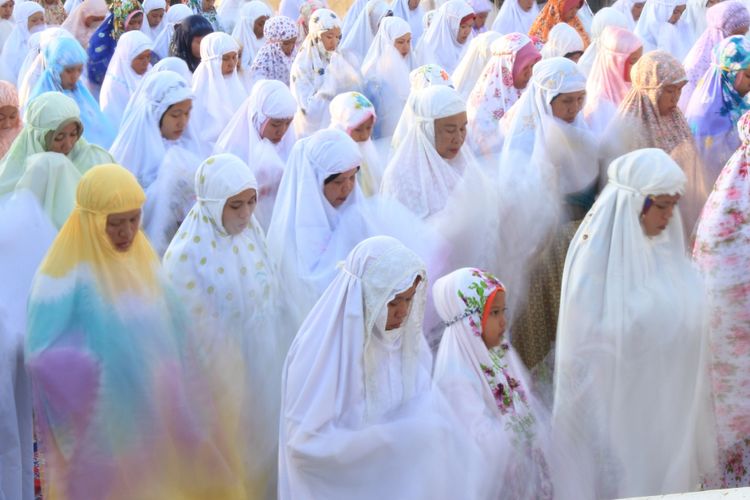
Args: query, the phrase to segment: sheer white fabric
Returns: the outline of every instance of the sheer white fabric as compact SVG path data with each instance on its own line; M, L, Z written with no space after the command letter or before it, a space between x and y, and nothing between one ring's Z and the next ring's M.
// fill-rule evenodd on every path
M714 468L716 457L716 435L707 365L709 359L704 288L686 255L678 207L660 236L647 237L639 220L647 196L682 193L687 179L678 165L662 150L642 149L618 158L608 168L609 182L573 238L565 263L557 337L553 426L578 444L583 465L593 468L598 483L593 492L582 491L581 497L614 498L692 491L698 488L700 480Z
M99 99L102 111L116 128L119 128L128 101L143 77L135 72L132 67L132 61L144 52L152 50L153 46L151 39L144 33L140 31L129 31L121 35L103 81Z
M344 131L348 134L371 117L377 122L379 118L376 114L373 104L363 95L357 92L349 92L336 96L330 103L331 127ZM379 192L381 182L385 166L385 162L380 157L371 137L365 141L357 142L362 158L358 175L358 182L365 196L371 196Z
M242 53L240 64L243 72L248 73L251 66L259 49L265 44L265 37L258 38L254 32L254 26L257 19L261 17L265 17L269 18L273 15L273 11L267 4L260 0L252 0L242 6L239 13L240 19L231 32L235 40L240 44Z
M627 23L626 28L632 31L634 30L636 25L637 21L633 18L632 9L635 3L646 3L639 0L617 0L612 4L612 8L622 13L626 19ZM592 33L593 31L593 22L592 24Z
M133 172L147 192L147 201L144 207L143 223L152 244L159 254L163 253L194 201L193 178L195 170L206 155L205 147L197 139L190 121L178 140L168 140L162 137L159 124L162 117L171 105L194 98L185 80L175 73L168 70L147 75L135 102L131 103L120 130L110 150L116 161Z
M362 71L365 82L365 92L371 99L377 111L378 119L373 133L376 138L383 138L392 136L409 95L409 75L415 65L412 51L405 57L396 49L394 44L395 40L411 32L409 24L401 18L395 17L386 17L381 21L379 30L362 64Z
M151 12L155 10L161 9L165 11L164 14L166 16L166 0L144 0L142 5L143 11L143 22L140 30L149 37L153 42L164 30L167 24L165 17L163 17L158 25L152 28L146 16Z
M247 485L257 492L257 498L274 497L279 414L281 369L287 349L298 323L291 304L286 302L279 274L267 251L264 233L253 215L249 216L246 228L238 234L229 234L223 225L222 214L228 199L248 189L258 190L258 184L247 165L235 155L219 154L204 161L195 173L196 202L177 232L164 257L164 268L200 337L197 342L202 354L206 376L218 382L213 387L221 388L225 423L235 425L241 442L231 443L242 458L241 473Z
M528 33L534 21L539 14L540 10L537 2L532 2L531 8L527 11L522 8L517 0L508 0L503 2L498 14L493 23L491 29L501 34L507 34L516 32L525 34Z
M618 10L612 7L605 7L597 12L594 16L592 24L591 35L591 43L585 50L578 62L579 67L583 74L588 77L595 60L600 47L600 40L603 30L609 26L613 26L620 27L629 31L634 29L634 23L628 23L624 14Z
M44 8L38 3L31 1L18 3L14 8L14 12L15 26L3 46L2 52L0 55L0 79L12 82L17 82L20 69L27 52L28 42L29 38L32 34L28 28L28 19L36 13L44 13ZM47 26L44 25L39 25L34 28L34 32L42 32Z
M685 19L684 12L675 25L668 22L676 6L685 4L686 0L651 0L646 2L636 27L634 33L640 37L644 43L644 52L655 50L662 50L669 53L678 60L683 60L694 42L691 32L691 27Z
M475 455L457 443L459 428L452 425L440 404L439 395L430 389L431 356L421 331L426 292L425 267L418 257L393 238L375 237L364 241L355 247L300 329L288 354L283 373L280 443L279 499L299 499L462 498L477 498L471 481ZM399 328L386 331L387 303L414 283L416 276L421 278L407 317ZM451 465L458 467L461 461L468 472L460 477L449 473Z
M222 0L217 8L217 14L222 27L229 33L233 33L235 28L242 16L241 12L245 5L257 0ZM271 6L268 2L261 0L270 10ZM271 16L274 14L266 14Z
M563 57L570 53L577 52L583 52L584 48L584 43L577 31L572 27L566 23L558 23L549 31L548 38L540 53L544 59L555 57Z
M457 39L461 20L465 17L473 14L472 8L463 0L449 0L439 8L432 22L416 46L416 56L419 64L438 64L449 73L453 73L466 51L471 39L472 35L463 43L459 43Z
M226 124L248 95L238 75L236 66L229 75L224 75L222 71L222 56L231 53L239 53L239 45L229 34L218 32L207 34L201 41L201 61L194 73L192 87L195 97L196 109L193 114L192 119L201 126L201 137L210 144L215 143Z
M701 34L706 30L707 26L706 14L708 9L708 0L687 0L687 7L683 15L685 18L685 22L690 26L690 44L694 43Z
M57 233L32 193L25 190L0 198L0 216L4 222L0 227L0 248L3 258L0 262L0 273L4 278L0 290L0 371L0 435L2 435L3 449L0 455L0 497L9 499L34 500L33 439L31 383L24 366L24 346L26 334L27 300L35 272Z
M346 56L354 63L361 63L368 52L379 29L379 25L389 11L388 4L385 0L369 0L365 6L358 15L349 31L342 32L343 36L338 51Z
M277 144L261 136L270 119L292 119L296 110L296 103L287 86L276 80L259 80L255 85L250 95L242 104L221 133L214 148L215 153L225 152L236 155L249 165L259 184L258 201L255 216L264 229L269 227L272 213L287 158L295 139L291 126Z
M358 90L361 83L361 76L338 51L327 51L323 45L320 35L324 32L340 26L340 20L335 13L327 9L317 9L309 21L309 31L292 65L290 87L299 107L294 123L297 137L305 137L315 131L328 126L330 119L327 107L334 96L346 91Z
M170 7L163 20L164 28L162 32L158 35L154 41L154 51L161 60L169 56L169 47L174 34L174 27L184 19L193 14L191 8L184 4L179 3Z
M469 95L482 74L492 54L491 46L501 35L494 31L489 31L475 36L470 42L466 53L461 60L452 75L452 79L456 89L465 100L469 98Z
M453 87L453 83L448 73L441 66L434 64L428 64L419 67L411 72L409 76L410 88L409 95L393 134L391 141L391 152L389 156L395 151L412 125L414 120L414 113L413 109L416 96L419 91L433 85L441 85Z
M407 21L411 25L412 41L412 47L416 47L418 42L422 35L424 30L422 22L423 20L424 11L423 7L419 4L414 9L410 9L408 0L394 0L391 5L393 15Z

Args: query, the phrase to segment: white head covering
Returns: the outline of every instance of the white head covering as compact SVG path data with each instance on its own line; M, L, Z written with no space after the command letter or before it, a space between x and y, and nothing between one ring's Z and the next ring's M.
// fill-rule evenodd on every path
M267 4L260 0L252 0L242 6L240 12L240 20L231 32L235 40L239 43L242 48L241 67L244 69L249 69L259 49L265 42L265 37L257 38L254 32L254 25L257 19L261 17L271 17L274 13Z
M591 42L584 52L578 62L579 69L588 77L600 45L599 40L604 29L609 26L617 26L632 31L635 25L632 21L628 23L624 14L613 7L605 7L598 11L594 16L591 31Z
M647 0L634 32L644 41L644 52L655 50L662 50L669 53L678 60L684 60L695 39L692 37L690 24L685 20L685 14L683 14L675 25L668 22L676 6L685 4L686 0Z
M426 64L415 69L409 74L410 90L409 95L393 134L391 141L391 153L396 149L411 126L414 119L413 107L416 94L423 89L433 85L445 85L453 88L453 83L448 73L441 67L435 64Z
M492 44L492 55L480 75L476 84L470 94L467 105L467 117L468 121L467 138L475 153L485 155L499 153L502 145L502 133L500 121L521 96L523 90L515 88L513 78L518 52L534 42L527 36L519 33L512 33L503 36Z
M33 1L27 1L16 4L13 15L15 22L15 26L9 37L6 41L2 49L0 56L0 78L7 81L13 82L17 82L19 75L19 71L27 52L28 41L31 34L28 28L28 19L33 15L37 13L44 13L44 8L39 4ZM45 23L34 28L35 32L43 31L46 27Z
M411 50L407 57L403 57L394 45L395 40L411 32L410 24L399 17L386 17L381 21L379 30L362 64L362 71L368 91L378 112L378 122L374 131L375 137L388 137L392 135L409 94L409 74L414 66L414 58Z
M141 31L148 36L153 42L163 32L167 24L166 17L166 0L144 0L142 5L143 13L143 23L142 21ZM160 22L156 27L151 27L147 18L146 17L152 10L164 9L165 13Z
M159 60L151 69L151 73L163 71L172 71L178 74L190 85L192 84L192 80L193 74L184 60L178 57L173 56L169 56Z
M243 7L248 3L256 0L223 0L217 8L217 12L221 26L225 28L228 33L233 33L237 22L242 16L241 12ZM266 6L270 9L268 2L262 1ZM274 14L267 14L270 16Z
M363 95L358 92L348 92L337 95L331 102L329 107L331 118L331 127L348 133L372 117L377 124L377 116L372 103ZM359 183L364 194L370 196L379 192L382 177L385 166L373 144L372 138L368 138L368 140L356 143L362 156L358 178Z
M174 145L178 145L195 150L196 141L190 122L178 141L167 141L162 137L159 126L161 118L171 105L194 98L193 94L182 77L170 70L146 74L138 93L128 107L118 134L110 150L117 163L123 165L135 174L142 186L148 187L155 179L168 149Z
M383 19L389 12L388 3L384 0L369 0L364 8L358 15L350 31L342 33L343 37L338 51L349 56L353 56L353 60L358 61L362 61L367 53L374 39L380 24Z
M449 87L437 85L429 87L419 92L415 97L413 105L414 121L386 167L381 190L384 196L393 197L421 218L426 218L438 212L444 208L451 193L458 183L469 161L468 148L464 145L456 158L449 160L442 158L435 148L435 120L455 115L466 111L465 102L455 90Z
M588 187L596 180L598 173L595 141L580 112L572 125L552 116L551 101L560 94L581 91L586 89L586 79L571 60L561 57L540 60L534 67L533 75L528 87L519 100L503 118L505 137L500 161L501 169L508 165L514 154L522 153L535 162L554 169L549 180L564 194L577 192Z
M599 482L596 492L581 492L582 497L621 498L648 492L675 492L691 490L704 474L710 474L716 453L716 432L706 363L708 358L704 305L706 301L704 289L687 257L678 207L672 219L660 235L648 238L639 220L647 196L683 193L687 179L679 166L661 149L641 149L612 161L608 171L609 181L571 241L565 264L557 335L554 408L555 428L590 454L588 463ZM644 446L652 450L646 458L642 453ZM653 390L657 380L660 390Z
M103 81L99 99L101 108L103 112L114 126L118 127L121 121L130 96L135 90L142 79L144 75L139 75L133 70L131 65L133 60L145 51L150 51L153 47L151 37L140 31L129 31L121 35Z
M690 46L704 32L707 27L706 14L708 7L708 0L688 0L686 10L683 16L686 18L685 21L689 26L691 31L691 35Z
M361 82L361 78L357 70L351 66L339 52L326 50L321 38L322 33L340 26L340 19L333 11L326 9L318 9L313 13L309 23L309 31L292 65L290 88L297 101L299 110L295 119L295 130L299 137L304 137L321 128L327 126L330 120L328 104L335 95L345 91L357 90Z
M194 329L201 333L198 344L211 376L223 382L220 388L231 401L229 405L243 441L234 445L243 458L242 471L247 484L253 481L254 491L260 491L273 475L277 450L281 368L291 332L279 319L290 315L289 304L281 303L281 283L276 269L268 253L263 232L254 216L250 216L247 228L235 235L229 235L222 224L222 214L228 199L248 189L258 190L257 182L246 164L234 155L220 154L207 158L195 172L196 202L181 225L164 256L164 268L178 296L189 313Z
M359 166L361 162L361 155L355 142L343 131L332 129L323 129L306 138L298 140L292 149L280 185L268 233L268 243L271 254L279 257L284 278L298 281L296 288L310 288L313 297L327 287L335 273L335 264L343 255L325 256L327 245L335 231L346 231L351 228L339 228L339 220L345 211L357 208L363 198L360 188L357 184L342 205L338 207L333 207L323 195L324 181L330 176L346 172Z
M501 35L494 31L487 31L476 36L472 39L467 50L452 75L452 78L456 89L464 99L468 99L469 95L484 69L492 54L491 47L494 41L498 39Z
M574 52L583 52L584 48L583 40L575 29L566 23L557 23L549 32L548 39L541 51L542 57L546 59L553 57L563 57L567 54Z
M626 28L632 31L635 29L636 21L633 17L632 10L635 3L639 3L643 0L616 0L611 7L616 10L617 10L623 14L626 20L627 24ZM593 21L592 24L592 36L594 31L593 26ZM594 17L596 18L596 14Z
M419 64L438 64L450 73L454 71L470 44L472 35L462 44L458 43L457 38L461 20L465 17L473 14L472 7L463 0L449 0L439 8L436 16L429 28L416 46L416 54Z
M230 75L226 76L222 74L222 56L231 52L239 53L239 45L229 34L218 32L207 34L202 40L200 47L201 61L194 73L192 86L197 106L193 118L196 122L201 124L202 136L206 140L211 143L215 142L226 124L248 95L240 80L235 67Z
M352 250L342 268L302 325L289 352L283 371L279 469L279 497L283 499L306 498L344 499L354 496L368 500L378 498L440 498L433 481L414 481L418 477L430 477L440 482L444 455L453 453L444 449L425 455L424 447L453 431L438 429L449 423L438 420L437 408L421 402L428 393L431 358L422 333L422 320L425 302L425 268L419 258L394 238L376 237L362 242ZM411 287L417 276L422 277L408 316L400 329L385 331L387 303L400 293ZM376 484L375 489L360 486Z
M169 47L174 34L174 27L187 17L193 14L191 8L184 4L179 3L170 7L166 13L162 23L165 28L159 33L154 41L154 51L159 58L164 58L169 56Z
M507 34L516 32L525 34L529 32L530 28L540 11L539 7L537 2L532 2L532 8L528 11L524 11L519 4L518 0L505 0L500 8L499 12L492 25L492 30L502 34Z
M226 126L217 141L214 150L218 152L227 152L239 157L250 166L259 184L259 204L256 210L256 216L264 227L268 227L279 186L288 154L295 140L293 130L289 129L278 144L274 144L269 140L260 136L269 119L292 119L296 110L296 103L287 86L276 80L259 80L254 86L250 95L243 103Z
M394 0L391 5L393 15L407 21L411 25L412 41L412 46L415 48L423 33L423 26L422 22L424 10L420 4L413 10L409 8L408 0Z

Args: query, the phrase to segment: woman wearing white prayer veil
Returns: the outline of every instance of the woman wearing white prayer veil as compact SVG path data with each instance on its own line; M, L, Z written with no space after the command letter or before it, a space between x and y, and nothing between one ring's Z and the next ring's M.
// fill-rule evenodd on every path
M153 47L151 39L141 31L134 30L122 34L118 42L113 56L108 68L101 88L99 100L102 111L109 119L115 128L118 129L130 97L150 67L151 51Z
M174 33L175 26L185 19L193 14L192 10L185 4L180 3L170 7L165 15L163 22L164 28L154 41L154 52L159 59L166 58L169 54L169 49Z
M425 11L420 4L420 0L394 0L391 6L393 13L393 15L407 21L411 25L412 41L412 45L416 46L423 33L423 16Z
M214 32L205 36L200 42L201 61L194 72L192 88L195 95L196 107L194 114L195 123L199 123L201 128L201 138L210 144L214 144L229 120L247 97L247 92L237 73L237 64L239 52L239 45L229 34L218 32Z
M168 22L164 19L166 12L166 0L144 0L142 6L144 13L143 21L141 27L141 31L149 37L152 42L162 33Z
M239 108L220 135L214 148L215 153L226 152L238 156L249 165L259 184L259 200L255 215L264 229L269 227L274 206L286 161L295 140L294 131L289 129L296 110L296 103L287 86L276 80L259 80L254 86L250 95Z
M5 43L12 32L15 25L13 16L14 2L11 0L0 0L0 54Z
M382 20L377 34L362 64L362 71L365 82L365 93L369 95L378 113L378 119L373 133L375 138L387 138L392 136L409 95L409 75L414 67L414 59L411 48L411 28L407 22L397 17L387 17Z
M379 26L384 19L392 14L385 0L369 0L364 8L357 17L352 28L349 32L342 31L343 36L338 51L343 54L354 64L363 62L379 30Z
M444 68L448 73L453 73L465 53L473 34L474 13L470 5L463 0L449 0L440 7L434 19L416 46L416 56L419 64L437 64Z
M584 75L588 77L597 54L600 49L600 38L605 28L609 26L617 26L632 32L634 28L634 23L628 23L624 14L618 10L611 7L605 7L598 11L594 16L591 31L591 43L586 49L578 61L579 68Z
M684 59L695 40L692 36L691 27L685 19L683 14L686 8L685 0L648 0L634 31L644 42L644 51L649 52L655 50L661 50L667 52L680 61Z
M468 99L471 92L492 55L491 47L494 41L498 39L501 35L494 31L489 31L476 35L470 42L466 53L462 58L452 75L456 90L459 92L464 99Z
M29 39L28 48L28 52L19 72L18 84L19 94L19 102L22 109L26 106L31 92L46 68L46 64L44 55L52 42L58 38L63 37L73 38L72 36L65 28L57 27L50 27L41 32L34 33Z
M565 57L577 63L584 51L584 43L577 31L572 27L566 23L557 23L549 32L547 41L540 52L544 60L553 57Z
M491 29L501 34L507 34L516 32L526 34L539 14L540 10L537 2L533 0L506 0L502 4L497 16L494 21Z
M333 11L322 8L315 11L310 19L308 33L299 49L290 71L290 88L298 103L298 111L295 117L295 130L298 137L305 137L317 130L328 126L330 119L328 108L331 99L343 91L357 90L361 83L361 78L357 71L337 50L341 34L340 19Z
M264 232L253 214L259 186L248 166L239 158L230 154L218 154L205 160L195 173L196 202L180 227L164 256L164 268L199 335L197 342L202 352L203 369L217 391L216 405L229 432L234 434L234 441L226 444L232 451L228 465L243 480L245 499L262 499L275 497L281 370L286 352L301 318L294 314L278 272L267 251Z
M249 75L251 66L259 49L265 44L264 31L265 22L273 15L273 12L267 4L260 0L253 0L241 6L240 15L240 19L231 32L233 37L241 45L240 69L247 87L250 80Z
M663 150L643 148L616 159L608 168L609 182L573 238L566 258L557 335L553 427L578 444L583 466L594 467L597 483L590 495L599 498L616 498L686 492L697 489L702 479L715 470L717 454L717 440L708 367L710 360L705 290L686 253L677 203L687 181L680 167Z
M464 498L478 498L473 482L476 455L456 442L461 429L442 409L438 391L430 390L431 356L421 331L426 297L426 271L419 257L394 238L376 237L363 241L353 249L330 286L324 292L300 329L290 349L283 369L281 424L279 440L279 496L280 500L409 498L418 500ZM450 473L450 466L462 467L467 473L459 476Z
M626 28L633 31L641 15L643 9L645 5L645 1L637 0L617 0L612 4L612 8L624 14L628 24L627 24ZM592 24L592 32L593 30L593 22Z
M718 4L721 0L688 0L685 16L685 20L690 28L690 38L689 42L694 43L707 28L707 22L706 18L707 10L712 6Z
M365 96L357 92L349 92L337 95L330 103L331 127L344 131L356 142L362 157L358 176L358 180L364 196L372 196L379 192L380 186L385 165L379 155L371 138L373 128L378 118L373 105Z
M192 122L190 113L194 96L184 79L174 72L163 71L147 75L144 79L136 102L131 103L110 152L118 162L130 169L147 192L147 201L144 207L143 224L152 244L159 255L163 253L194 201L193 178L195 170L208 153L204 144L197 139Z
M582 117L586 80L575 63L566 58L557 57L539 61L534 67L531 82L519 100L502 119L504 141L498 169L502 227L499 271L506 282L519 292L509 305L513 321L512 342L529 369L534 369L549 353L554 341L559 300L558 294L566 248L578 224L593 202L598 186L599 168L597 139ZM525 204L525 210L518 211L519 204Z
M0 55L0 79L17 84L20 68L27 53L28 42L29 38L33 33L43 31L46 27L44 19L44 8L38 3L31 1L16 4L13 13L15 21L15 26L2 48Z
M443 68L436 64L427 64L414 69L409 76L410 89L406 104L402 111L391 139L391 145L389 157L393 154L411 126L414 120L413 106L417 93L423 89L433 85L442 85L454 87L453 83L449 75Z

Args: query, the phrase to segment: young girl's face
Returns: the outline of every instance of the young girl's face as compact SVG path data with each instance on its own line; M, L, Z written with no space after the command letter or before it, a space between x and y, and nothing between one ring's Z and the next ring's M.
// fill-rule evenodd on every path
M329 30L322 32L320 36L321 40L326 51L332 52L336 50L340 41L342 36L340 28L336 27Z
M231 235L235 235L239 234L247 228L250 222L251 217L257 204L257 193L255 189L249 188L227 199L222 214L222 224L226 232Z
M33 28L44 24L44 14L41 12L37 12L28 17L27 25L29 32L32 32Z
M133 59L131 63L131 67L136 74L140 75L144 75L148 69L149 63L150 65L151 51L149 50L145 50L140 54Z
M153 28L157 27L161 22L163 18L165 13L165 9L154 9L148 12L146 17L150 27Z
M221 68L223 76L229 76L236 70L238 63L238 52L232 51L222 55L222 63Z
M48 144L48 152L53 152L66 155L70 153L80 137L81 133L80 125L76 122L71 122L53 132Z
M296 45L297 37L292 37L281 42L281 50L287 57L291 56L293 52Z
M355 128L351 130L349 134L352 139L356 142L364 142L370 139L370 138L374 124L374 117L372 116L366 120Z
M394 42L394 46L398 51L402 57L408 56L411 49L411 32L404 35L395 39Z
M83 68L83 64L78 64L65 67L60 75L62 88L66 90L74 90L82 73Z
M215 0L202 0L202 10L205 12L209 12L214 10L215 2Z
M161 118L159 126L162 137L168 140L176 140L180 138L187 126L192 108L192 99L187 99L170 106Z
M191 52L193 57L199 60L200 60L201 56L200 55L200 46L201 42L204 37L205 36L194 36L191 42Z
M261 137L270 141L275 144L277 144L281 141L288 129L292 121L292 118L282 118L278 119L274 118L269 118L262 127Z
M504 291L498 291L494 296L492 302L485 305L485 311L489 308L482 330L482 339L488 349L499 346L503 337L506 328L505 307L505 295Z
M137 12L139 13L134 14L127 23L125 27L125 31L137 31L141 29L143 22L143 16L142 12Z

